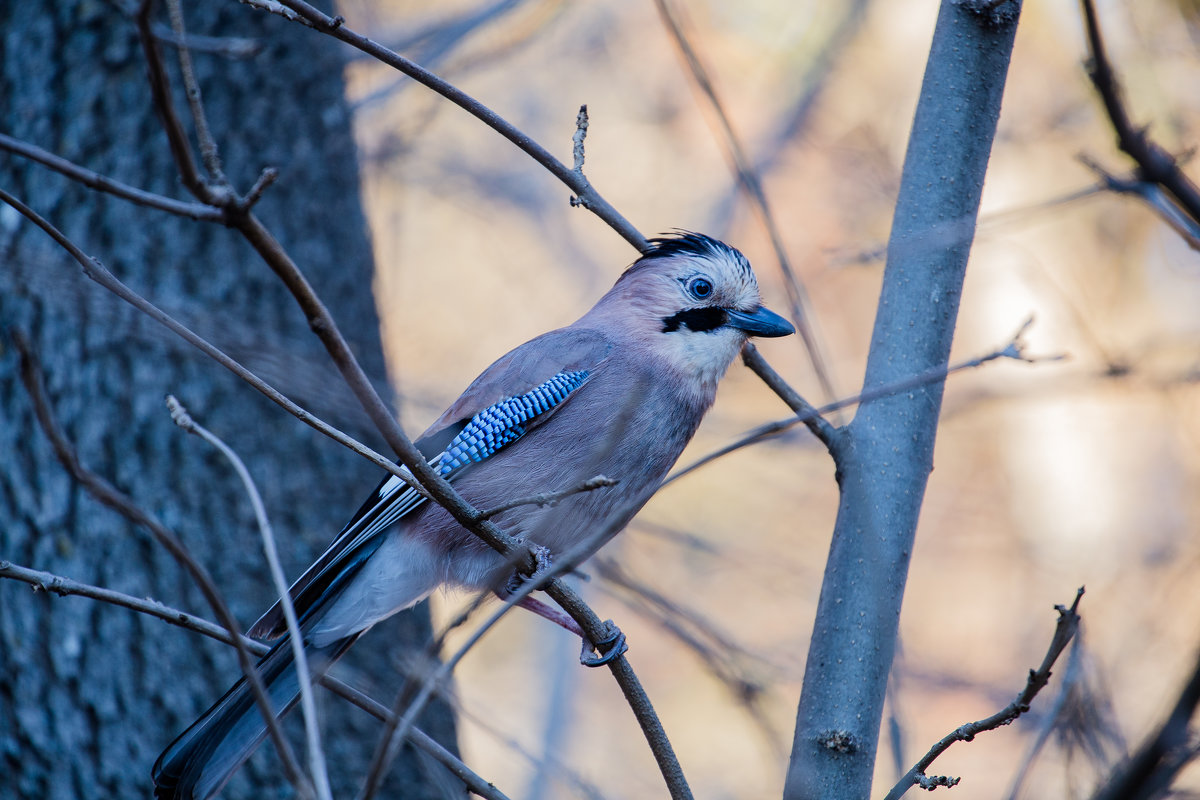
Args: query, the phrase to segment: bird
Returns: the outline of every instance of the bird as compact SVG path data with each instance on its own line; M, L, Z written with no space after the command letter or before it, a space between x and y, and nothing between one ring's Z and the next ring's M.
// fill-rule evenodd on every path
M596 489L569 494L552 504L521 504L491 518L503 531L550 557L581 547L588 556L624 527L654 493L712 406L719 382L749 337L781 337L795 332L790 321L764 307L752 265L739 250L715 238L686 230L656 237L590 310L571 325L545 333L515 348L485 369L415 443L431 466L476 508L493 509L513 499L564 491L601 475L608 479ZM504 596L514 577L512 564L401 479L389 473L327 549L289 589L311 674L319 677L374 624L420 601L440 587L488 588ZM266 736L266 725L243 678L164 750L152 769L156 797L200 800L215 795ZM251 637L279 640L256 666L273 706L281 716L297 701L300 690L282 607L278 602L248 630ZM561 614L555 621L582 633Z

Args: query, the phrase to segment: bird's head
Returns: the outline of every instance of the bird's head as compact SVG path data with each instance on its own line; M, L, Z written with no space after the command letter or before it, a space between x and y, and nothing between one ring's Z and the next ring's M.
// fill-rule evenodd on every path
M789 321L762 306L758 284L748 260L740 251L718 240L693 232L683 232L650 240L650 248L620 277L614 286L589 315L600 313L608 324L620 327L674 366L701 379L705 383L716 384L749 336L777 337L795 333Z

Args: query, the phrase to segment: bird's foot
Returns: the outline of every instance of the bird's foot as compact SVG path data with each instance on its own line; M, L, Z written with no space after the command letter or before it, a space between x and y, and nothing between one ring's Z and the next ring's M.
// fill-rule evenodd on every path
M583 637L580 659L581 664L588 667L600 667L608 664L628 651L628 647L625 634L610 620L606 620L604 624L606 633L603 638L595 642L590 641L587 637Z
M537 582L550 571L552 564L552 555L549 549L540 545L531 545L529 549L532 554L534 564L532 572L526 574L520 571L515 572L506 582L501 596L507 596L517 592L523 584L529 581Z

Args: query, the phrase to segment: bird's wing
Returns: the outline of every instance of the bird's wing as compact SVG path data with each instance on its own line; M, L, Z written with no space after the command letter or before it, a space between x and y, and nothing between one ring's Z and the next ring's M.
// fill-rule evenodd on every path
M521 346L489 366L415 443L432 466L451 482L475 463L485 461L551 417L601 367L612 345L603 335L590 331L563 329L543 335ZM396 475L388 475L367 499L323 554L288 590L300 620L323 605L326 599L338 593L383 541L383 531L424 504L425 499ZM274 639L287 629L279 601L249 629L249 636Z

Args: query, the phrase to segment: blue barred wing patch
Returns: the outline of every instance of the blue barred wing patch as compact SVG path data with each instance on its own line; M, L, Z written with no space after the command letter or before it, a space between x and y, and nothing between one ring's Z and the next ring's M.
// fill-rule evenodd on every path
M292 595L302 619L315 612L340 582L348 580L375 551L383 540L380 534L391 525L425 503L424 497L400 478L392 475L382 482L374 494L359 510L327 550L291 588ZM559 373L524 394L502 400L482 410L467 422L441 453L431 458L429 463L444 477L452 478L472 463L482 462L523 435L532 419L557 407L588 378L589 370ZM277 636L283 632L282 614L277 603L252 628L252 636Z
M476 414L454 438L438 458L436 466L441 475L448 476L471 464L484 461L524 434L529 421L559 405L586 380L590 372L586 370L559 373L524 394L499 401Z

